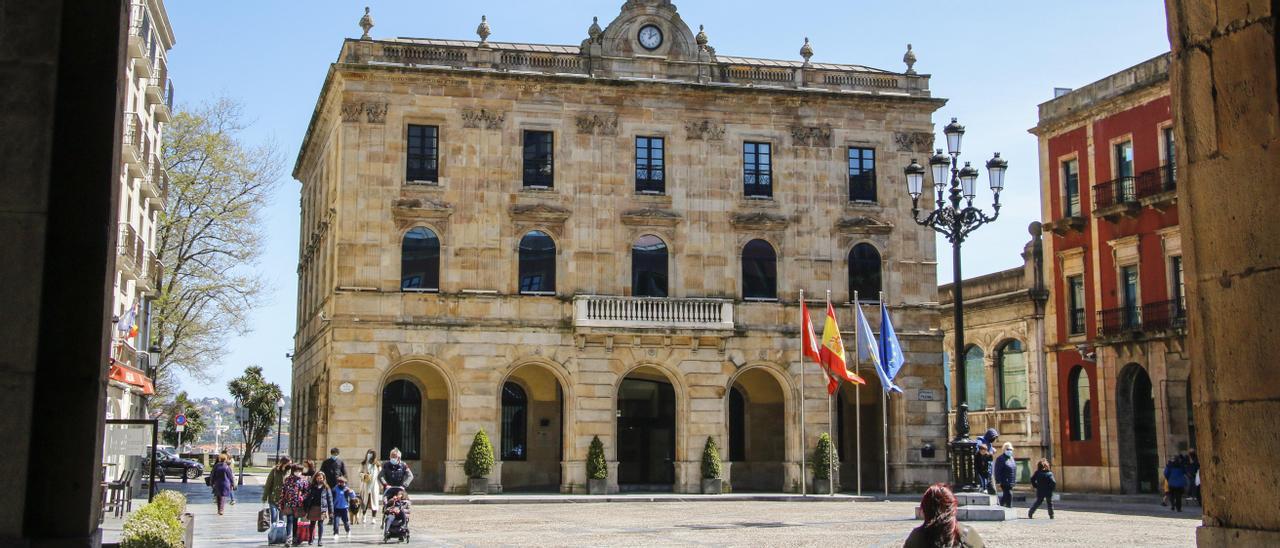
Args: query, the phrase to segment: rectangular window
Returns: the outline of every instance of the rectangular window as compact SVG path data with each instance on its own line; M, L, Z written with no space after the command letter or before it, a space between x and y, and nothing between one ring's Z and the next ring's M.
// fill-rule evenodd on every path
M1115 155L1117 187L1117 197L1119 203L1126 203L1136 200L1134 175L1133 152L1133 145L1131 141L1115 144Z
M849 200L873 202L877 201L877 193L875 171L875 150L870 148L849 147L848 154Z
M438 133L438 126L419 125L409 124L408 131L406 181L413 183L438 183L439 150Z
M1162 131L1164 141L1165 155L1165 163L1163 171L1164 176L1165 190L1171 190L1176 189L1176 151L1173 131L1173 127L1166 127Z
M636 137L635 159L636 165L636 192L644 194L665 194L665 142L663 137Z
M1175 256L1170 258L1170 270L1171 276L1174 316L1180 318L1185 316L1185 291L1184 274L1181 256Z
M745 142L743 147L744 197L772 198L772 174L771 143Z
M1074 159L1062 162L1062 174L1064 182L1065 196L1065 217L1077 217L1081 215L1081 208L1079 184L1079 177L1078 160Z
M1070 276L1067 280L1069 302L1068 307L1070 316L1069 321L1069 326L1070 334L1075 335L1083 334L1085 331L1085 296L1082 276Z
M1138 327L1139 323L1138 296L1138 272L1136 266L1127 266L1121 268L1120 278L1121 277L1123 317L1123 327L1128 328Z
M527 188L553 188L554 182L553 132L525 130L524 134L523 155L523 185Z

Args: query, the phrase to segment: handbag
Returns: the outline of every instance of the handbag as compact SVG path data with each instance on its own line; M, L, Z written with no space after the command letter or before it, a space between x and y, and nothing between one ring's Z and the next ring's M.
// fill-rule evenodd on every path
M257 521L257 528L258 532L266 532L271 526L271 511L265 507L258 512Z

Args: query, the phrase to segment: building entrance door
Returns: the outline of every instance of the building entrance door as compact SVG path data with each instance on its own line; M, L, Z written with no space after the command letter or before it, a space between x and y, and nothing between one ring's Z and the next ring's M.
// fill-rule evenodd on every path
M618 456L618 480L620 491L671 491L674 481L675 440L675 402L674 391L670 383L664 381L634 378L627 378L619 385L617 414Z
M1119 432L1121 455L1121 486L1125 493L1154 493L1160 489L1160 468L1155 407L1151 381L1145 369L1137 364L1129 364L1122 372L1118 389Z

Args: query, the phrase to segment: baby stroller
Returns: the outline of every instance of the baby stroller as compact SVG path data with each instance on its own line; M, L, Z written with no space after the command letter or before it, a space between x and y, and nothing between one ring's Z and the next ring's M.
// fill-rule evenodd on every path
M394 538L399 542L409 542L410 538L409 524L410 508L410 502L407 497L398 500L395 496L403 493L405 489L398 487L389 487L384 494L384 503L383 507L384 519L384 544Z

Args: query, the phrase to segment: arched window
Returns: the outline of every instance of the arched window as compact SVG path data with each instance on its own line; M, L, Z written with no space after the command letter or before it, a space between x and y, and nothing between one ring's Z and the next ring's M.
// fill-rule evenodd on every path
M434 232L424 227L418 227L406 232L402 242L401 272L402 282L402 289L413 289L438 291L439 287L440 253L440 241Z
M756 239L747 243L742 253L743 298L776 299L777 291L776 254L772 246L767 241Z
M381 443L381 459L388 459L391 448L400 448L403 460L420 460L420 444L422 400L420 390L412 383L405 380L396 380L387 384L383 391L383 399Z
M519 246L519 292L523 294L539 294L554 293L556 289L556 246L551 237L542 231L531 231L521 239Z
M523 461L527 459L527 431L528 399L525 391L520 385L513 382L506 382L503 387L502 402L501 460Z
M1071 439L1075 441L1086 441L1092 439L1092 411L1089 375L1083 366L1077 366L1069 373L1069 423Z
M985 389L985 363L983 351L976 346L970 346L966 351L965 357L962 368L959 374L963 375L965 380L965 392L961 396L968 406L970 412L982 411L986 408Z
M874 246L866 243L862 243L853 247L848 258L848 279L851 302L856 291L858 295L858 299L866 301L875 301L880 298L879 293L882 289L881 280L881 256Z
M635 242L632 249L632 292L633 296L666 297L668 293L668 252L666 244L658 237L651 235L644 235Z
M1002 409L1026 409L1028 401L1028 383L1026 357L1021 341L1011 340L1002 345L997 351L997 361L999 372L999 384L1000 404Z

